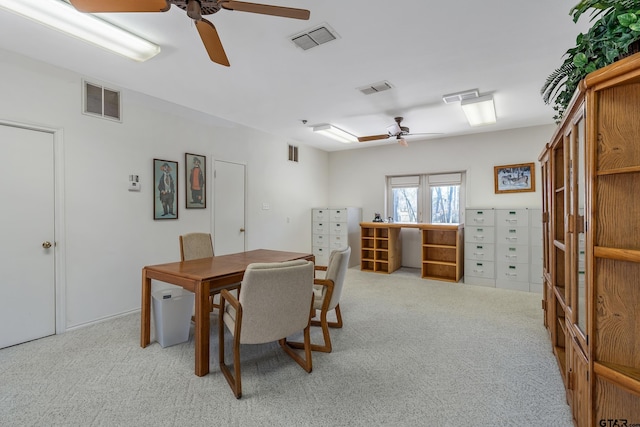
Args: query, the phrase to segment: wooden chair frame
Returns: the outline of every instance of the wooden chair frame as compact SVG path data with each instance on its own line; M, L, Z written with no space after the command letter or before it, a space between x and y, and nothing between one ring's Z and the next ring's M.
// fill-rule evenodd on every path
M218 326L219 348L219 363L220 369L237 399L241 399L242 393L240 351L240 342L243 311L241 304L228 290L225 289L220 292L220 306ZM304 348L304 357L293 350L291 345L285 337L278 341L282 349L299 365L309 374L312 370L312 352L310 338L310 323L303 329L304 343L299 348ZM225 304L228 302L236 310L235 326L233 336L233 374L225 362L224 339L225 324L223 318L225 310ZM311 301L310 319L313 312L313 295Z
M343 324L340 307L338 303L334 309L336 317L336 322L327 322L327 315L330 310L328 308L333 294L334 282L328 279L320 279L316 278L314 281L314 285L320 285L326 287L327 291L324 298L322 307L320 310L320 320L311 320L310 324L313 326L321 326L323 335L323 345L311 344L311 349L314 351L329 353L332 351L332 345L330 336L329 327L334 328L342 328ZM303 343L295 342L290 342L289 345L295 348L303 348ZM314 266L315 271L327 271L327 266ZM313 303L312 305L312 319L316 314L316 310L313 309Z

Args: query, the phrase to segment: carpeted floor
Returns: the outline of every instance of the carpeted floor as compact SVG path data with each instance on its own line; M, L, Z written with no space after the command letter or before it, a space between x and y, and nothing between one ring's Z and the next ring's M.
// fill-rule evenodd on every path
M155 342L143 350L139 345L139 314L124 316L81 329L0 350L0 425L5 426L452 426L534 426L573 426L560 375L542 322L541 295L420 279L418 273L406 268L389 276L349 269L341 304L345 328L332 330L333 353L313 353L313 373L307 374L275 344L242 346L243 398L236 400L218 368L216 318L212 316L211 373L202 379L193 375L193 341L163 349ZM321 335L318 328L312 329L312 339Z

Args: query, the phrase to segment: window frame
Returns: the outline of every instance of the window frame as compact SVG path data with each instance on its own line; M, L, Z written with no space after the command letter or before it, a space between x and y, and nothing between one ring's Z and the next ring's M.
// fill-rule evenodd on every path
M425 173L418 174L390 175L386 175L385 206L385 218L393 217L394 207L393 190L399 188L406 188L417 187L417 223L430 223L432 215L432 207L431 203L432 197L432 188L437 187L459 185L459 192L458 196L459 208L459 223L464 223L464 209L466 205L465 199L466 175L466 171L455 171L451 172ZM412 222L400 222L403 223L414 223Z

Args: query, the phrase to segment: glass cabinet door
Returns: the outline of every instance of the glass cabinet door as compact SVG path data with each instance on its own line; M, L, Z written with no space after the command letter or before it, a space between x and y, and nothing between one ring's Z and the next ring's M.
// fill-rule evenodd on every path
M585 128L584 109L581 109L576 115L571 137L570 185L571 189L568 202L568 211L571 222L569 240L570 261L571 303L573 314L573 321L579 332L579 338L585 343L584 339L587 329L587 324L585 266L585 196L586 192L585 171L586 167L585 156Z

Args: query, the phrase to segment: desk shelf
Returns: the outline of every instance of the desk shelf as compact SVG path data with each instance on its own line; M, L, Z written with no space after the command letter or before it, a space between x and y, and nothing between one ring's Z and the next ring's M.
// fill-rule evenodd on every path
M462 225L456 224L421 224L422 252L422 277L435 280L457 282L462 278L464 254L463 251L464 246L463 241L463 229Z

